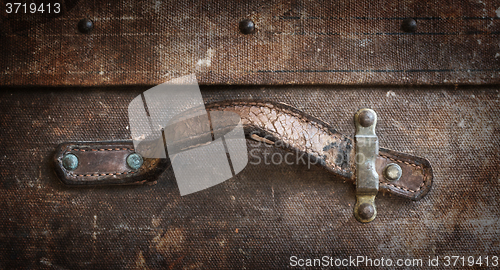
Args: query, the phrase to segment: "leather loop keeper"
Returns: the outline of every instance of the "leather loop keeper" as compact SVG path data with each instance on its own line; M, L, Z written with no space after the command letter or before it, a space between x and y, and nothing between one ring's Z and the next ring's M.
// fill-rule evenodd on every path
M67 143L60 144L57 148L56 154L54 158L56 172L63 183L73 186L98 185L110 185L137 184L154 181L166 168L169 161L165 159L151 159L145 158L141 167L135 170L129 167L126 160L128 156L134 152L134 146L131 140L124 142L89 142ZM78 166L73 170L69 170L64 167L62 161L63 157L68 154L74 154L78 159Z

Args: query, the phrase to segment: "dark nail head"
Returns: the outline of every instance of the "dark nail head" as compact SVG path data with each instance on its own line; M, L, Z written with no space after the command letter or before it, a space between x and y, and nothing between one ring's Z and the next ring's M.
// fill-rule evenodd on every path
M417 23L415 19L411 18L407 18L403 20L402 25L402 29L404 32L411 33L416 31L417 29Z
M79 32L86 34L92 31L93 27L93 22L89 19L85 19L87 18L80 20L78 23L78 28Z
M361 126L366 127L372 126L375 120L375 117L373 113L370 111L366 110L362 112L361 112L358 117L358 120Z
M239 28L241 32L241 33L246 34L251 34L255 32L255 24L249 19L245 19L239 23Z
M371 204L367 203L362 203L358 208L358 213L359 217L365 220L367 220L374 216L375 211L373 206Z

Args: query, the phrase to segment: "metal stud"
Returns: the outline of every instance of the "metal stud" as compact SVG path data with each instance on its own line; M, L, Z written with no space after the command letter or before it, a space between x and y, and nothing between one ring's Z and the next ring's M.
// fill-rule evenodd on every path
M239 23L239 29L241 32L242 33L246 35L247 34L251 34L255 32L255 25L253 21L249 19L245 19Z
M63 156L62 160L62 164L65 169L70 171L75 170L78 166L78 159L76 155L72 154L67 154Z
M395 181L399 180L402 174L402 170L400 166L396 164L392 163L390 164L388 164L384 169L383 173L385 178L389 181Z
M407 18L405 19L404 19L401 26L403 31L408 33L412 33L416 31L417 29L417 23L415 19L411 18Z
M143 164L143 160L142 156L136 153L133 153L129 155L126 160L127 164L131 169L135 170L139 169L142 165Z
M364 203L360 205L357 210L358 212L358 216L362 218L364 220L368 220L372 218L374 216L375 212L374 206L368 203Z
M375 118L375 117L371 110L363 110L359 115L359 122L361 126L366 127L373 125Z
M93 27L93 22L89 19L86 18L81 20L78 23L78 29L81 33L86 34L92 31Z

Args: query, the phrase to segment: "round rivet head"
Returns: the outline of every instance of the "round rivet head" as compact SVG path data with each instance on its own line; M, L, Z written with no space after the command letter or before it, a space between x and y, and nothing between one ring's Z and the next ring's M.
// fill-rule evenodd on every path
M406 32L411 33L416 31L417 27L417 23L415 19L411 18L407 18L405 19L404 19L401 26L403 31Z
M395 181L399 180L402 174L402 170L400 166L396 164L392 163L386 166L384 170L384 176L387 180L391 181Z
M86 18L81 20L78 23L78 29L80 33L86 34L92 31L93 27L93 22L89 19Z
M252 20L248 19L245 19L239 23L239 30L244 34L251 34L255 32L255 25Z
M373 205L372 205L368 203L362 203L358 208L358 213L359 217L365 220L372 218L375 213L375 209L374 209Z
M372 111L366 110L360 113L358 117L358 120L361 126L366 127L372 126L375 120L375 117Z
M129 155L126 160L127 164L131 169L135 170L139 169L142 165L143 164L143 160L142 156L136 153L133 153Z
M78 158L73 154L66 154L62 159L62 164L65 169L70 171L76 169L78 166Z

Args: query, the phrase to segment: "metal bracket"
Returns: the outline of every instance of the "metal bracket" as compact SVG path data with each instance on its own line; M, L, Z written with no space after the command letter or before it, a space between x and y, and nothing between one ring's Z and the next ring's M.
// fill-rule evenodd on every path
M377 120L377 115L372 109L361 109L355 114L356 136L355 134L356 152L356 204L354 208L354 214L357 220L364 223L372 221L376 216L375 198L379 189L379 178L375 168L375 162L379 152L379 145L378 138L375 133L375 129Z

